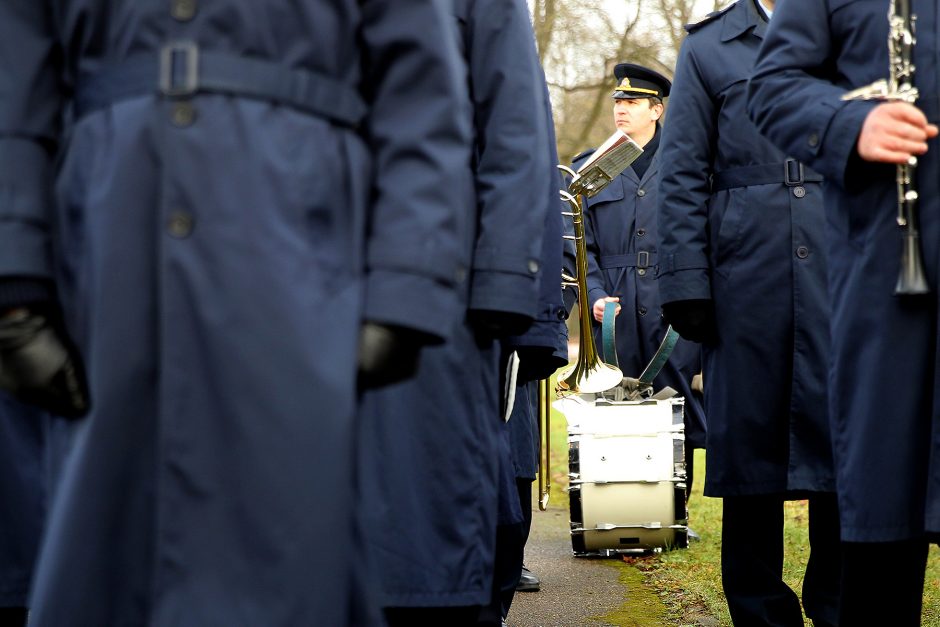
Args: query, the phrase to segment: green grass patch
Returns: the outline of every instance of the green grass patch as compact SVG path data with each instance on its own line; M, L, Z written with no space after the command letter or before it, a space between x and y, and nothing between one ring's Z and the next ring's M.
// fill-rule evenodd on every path
M644 573L628 560L612 562L620 572L619 581L625 589L625 596L623 604L616 611L594 618L599 622L610 625L617 625L623 627L661 627L666 623L668 611L661 597L646 584Z

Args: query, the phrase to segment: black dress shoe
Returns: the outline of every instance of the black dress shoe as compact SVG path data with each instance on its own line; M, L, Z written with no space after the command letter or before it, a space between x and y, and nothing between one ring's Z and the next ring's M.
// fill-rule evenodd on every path
M516 588L517 591L528 592L540 591L540 579L523 565L521 572L520 580Z

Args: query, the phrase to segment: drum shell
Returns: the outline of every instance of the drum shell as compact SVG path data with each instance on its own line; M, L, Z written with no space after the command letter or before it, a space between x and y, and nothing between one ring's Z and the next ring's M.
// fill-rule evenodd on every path
M569 493L572 545L576 555L598 554L626 550L687 547L683 413L683 399L669 399L664 401L597 402L569 414L569 471L571 482Z

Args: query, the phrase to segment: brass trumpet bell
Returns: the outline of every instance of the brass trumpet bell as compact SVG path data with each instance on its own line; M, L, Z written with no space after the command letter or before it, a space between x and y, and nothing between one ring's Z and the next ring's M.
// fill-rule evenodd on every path
M619 384L623 376L619 368L605 363L599 358L593 336L591 321L591 312L588 301L586 280L588 269L584 224L584 204L582 198L562 189L561 196L571 207L571 211L564 213L572 218L576 248L576 257L577 269L576 276L578 291L580 344L576 362L568 366L559 374L557 388L558 393L598 393L614 387Z
M578 363L568 365L559 375L558 387L560 391L574 393L597 393L605 391L617 386L622 381L623 375L620 369L612 365L598 360L594 364L588 363L582 364L580 359Z

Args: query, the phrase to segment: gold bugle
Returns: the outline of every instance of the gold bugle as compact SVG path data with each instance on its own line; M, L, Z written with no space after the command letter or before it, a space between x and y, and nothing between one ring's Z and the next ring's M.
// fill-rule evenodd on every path
M596 393L612 388L619 384L623 377L622 372L616 367L605 363L599 358L593 336L591 325L591 312L587 292L587 277L588 267L584 225L584 198L562 190L561 197L570 204L571 212L566 213L572 217L576 252L579 316L580 345L577 360L564 369L558 376L558 391L572 393Z
M538 502L540 511L546 511L550 497L551 480L550 473L550 440L551 418L551 405L553 393L549 379L540 379L538 385L538 416L539 438L538 482L539 498Z

